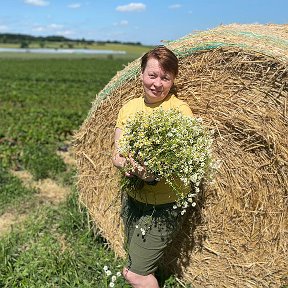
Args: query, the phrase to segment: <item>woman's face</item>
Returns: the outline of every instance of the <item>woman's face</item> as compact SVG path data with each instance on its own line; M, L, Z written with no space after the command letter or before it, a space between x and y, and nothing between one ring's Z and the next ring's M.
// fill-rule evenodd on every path
M141 79L143 84L145 94L144 98L146 103L153 104L162 101L168 94L173 84L175 78L173 74L169 72L165 72L160 66L158 60L154 58L150 58L147 62L146 68L141 75Z

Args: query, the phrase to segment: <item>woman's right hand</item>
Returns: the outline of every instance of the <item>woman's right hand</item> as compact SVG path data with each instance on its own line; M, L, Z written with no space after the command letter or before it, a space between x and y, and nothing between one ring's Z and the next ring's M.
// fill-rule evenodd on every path
M123 157L122 155L117 152L116 151L112 159L114 166L121 170L124 170L124 175L127 177L133 177L135 176L145 181L150 182L155 180L155 177L153 173L148 173L147 171L147 167L143 164L139 164L130 156L127 158ZM129 171L126 169L128 165L131 167L131 170Z
M130 177L134 177L134 175L129 171L125 171L125 167L127 164L128 160L120 154L116 152L113 157L112 160L113 163L115 167L117 167L119 169L124 170L124 172L125 176Z
M148 182L156 180L155 179L155 177L153 173L149 173L147 172L147 168L144 164L140 163L142 164L135 163L137 162L131 157L133 156L129 156L129 160L128 160L131 164L133 168L131 173L141 179Z

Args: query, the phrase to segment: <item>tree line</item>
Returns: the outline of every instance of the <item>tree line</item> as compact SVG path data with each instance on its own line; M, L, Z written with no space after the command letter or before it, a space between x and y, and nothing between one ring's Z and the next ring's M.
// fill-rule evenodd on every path
M5 43L18 44L22 47L28 47L30 43L35 42L41 43L50 42L57 42L77 44L82 43L80 44L89 45L96 44L100 45L104 45L107 43L116 44L137 45L142 45L141 42L130 42L112 41L110 40L104 41L86 40L85 38L79 39L72 39L62 36L53 35L51 36L35 36L22 34L4 33L0 33L0 43Z

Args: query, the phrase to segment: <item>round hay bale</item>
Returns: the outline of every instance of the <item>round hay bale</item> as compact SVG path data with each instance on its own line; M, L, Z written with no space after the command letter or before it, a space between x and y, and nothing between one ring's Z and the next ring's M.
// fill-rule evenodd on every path
M184 282L190 282L196 287L280 287L287 282L287 204L288 182L288 113L287 109L288 91L288 25L241 25L233 24L189 35L178 40L165 42L165 45L176 53L180 60L180 73L177 79L178 97L186 101L196 116L202 117L207 125L215 130L214 157L222 162L214 182L204 187L199 202L198 208L191 211L183 229L172 244L164 260L165 268L178 274ZM80 200L88 209L94 222L118 256L124 257L123 242L123 229L119 214L120 208L120 201L117 171L113 166L111 161L114 136L114 127L119 109L130 99L141 96L143 92L139 78L140 68L138 58L116 74L97 96L87 118L75 136L75 143L78 171L78 185L80 193Z

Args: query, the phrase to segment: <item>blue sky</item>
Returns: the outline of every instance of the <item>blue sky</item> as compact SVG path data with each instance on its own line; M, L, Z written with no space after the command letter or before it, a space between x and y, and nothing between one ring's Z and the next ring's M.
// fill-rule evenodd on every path
M0 0L0 33L16 33L40 36L59 35L74 39L99 40L105 41L110 40L137 42L149 45L158 45L163 40L175 40L195 31L211 29L221 24L240 23L254 23L265 24L270 23L281 24L288 23L288 0L189 0L153 0L133 1L78 0Z

